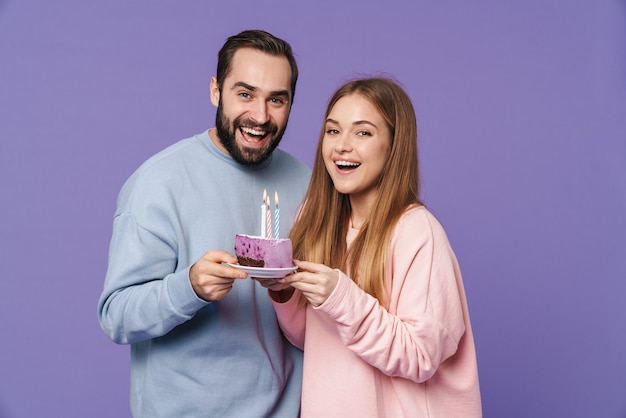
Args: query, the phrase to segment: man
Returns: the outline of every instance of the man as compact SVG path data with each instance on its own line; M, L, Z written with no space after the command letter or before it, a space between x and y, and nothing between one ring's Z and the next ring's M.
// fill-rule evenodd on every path
M280 194L281 220L289 227L308 185L310 168L277 148L285 130L294 96L298 70L290 45L266 32L253 30L230 37L219 52L216 76L211 79L211 101L217 108L215 128L174 144L146 161L126 182L119 195L109 255L109 267L99 305L99 320L104 331L114 342L131 345L131 409L134 417L297 417L299 409L301 382L301 352L295 350L283 338L266 290L242 271L222 263L237 263L232 253L236 233L258 235L261 229L260 209L264 189ZM289 228L281 228L281 235L286 236Z

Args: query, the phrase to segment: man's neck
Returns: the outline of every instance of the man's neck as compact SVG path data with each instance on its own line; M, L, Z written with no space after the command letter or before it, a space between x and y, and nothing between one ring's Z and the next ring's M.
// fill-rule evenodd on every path
M227 155L231 155L230 154L223 145L217 133L217 129L215 127L210 129L209 129L208 133L210 138L217 148L222 152Z

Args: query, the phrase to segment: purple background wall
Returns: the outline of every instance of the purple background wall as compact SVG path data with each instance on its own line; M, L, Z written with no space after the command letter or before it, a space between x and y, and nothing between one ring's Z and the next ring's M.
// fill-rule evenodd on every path
M304 1L164 1L0 0L0 417L128 417L129 347L112 344L100 330L95 307L104 279L115 200L122 183L143 160L169 144L213 126L214 110L209 101L209 78L215 71L216 53L227 36L247 28L263 28L289 40L297 54L302 72L284 147L310 164L325 104L333 89L350 76L383 72L395 75L413 98L420 126L420 147L425 200L445 226L462 265L477 344L485 417L626 417L626 7L624 0L498 2L494 1Z

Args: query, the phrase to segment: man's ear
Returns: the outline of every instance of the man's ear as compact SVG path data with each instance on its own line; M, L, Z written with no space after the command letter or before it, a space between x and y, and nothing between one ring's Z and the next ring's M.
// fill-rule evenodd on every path
M215 76L214 75L211 79L210 86L210 92L211 100L212 104L216 107L218 107L220 97L220 93L217 80Z

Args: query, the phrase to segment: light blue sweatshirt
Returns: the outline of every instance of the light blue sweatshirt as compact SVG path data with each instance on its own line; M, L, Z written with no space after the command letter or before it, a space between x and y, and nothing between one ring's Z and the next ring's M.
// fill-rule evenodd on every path
M234 254L235 234L260 235L263 189L272 195L277 191L280 199L281 237L286 237L308 185L310 168L278 148L267 161L256 167L242 166L218 149L205 132L174 144L146 161L127 181L119 194L110 247L108 270L98 308L99 319L104 332L116 343L131 344L131 409L134 417L280 417L293 418L298 415L301 389L301 352L285 341L278 327L274 310L265 289L252 279L236 280L231 292L219 301L209 303L199 298L192 289L188 276L190 266L210 249L222 249Z

